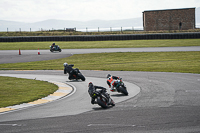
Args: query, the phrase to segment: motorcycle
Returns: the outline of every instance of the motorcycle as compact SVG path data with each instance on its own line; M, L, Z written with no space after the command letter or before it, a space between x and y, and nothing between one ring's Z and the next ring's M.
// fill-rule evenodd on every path
M52 46L54 47L50 46L50 50L51 52L56 51L62 52L60 51L62 51L60 47L57 45Z
M71 78L70 79L70 80L75 79L75 80L82 79L80 80L85 81L85 78L79 70L78 68L75 68Z
M93 96L92 97L96 99L97 99L97 104L103 108L108 108L109 106L110 105L115 106L115 102L110 98L109 94L102 93L102 91L100 91L96 90L93 94Z
M122 80L118 79L119 80L115 81L114 86L116 88L117 92L119 92L120 94L120 92L124 94L124 95L128 95L128 92L126 86L123 82Z

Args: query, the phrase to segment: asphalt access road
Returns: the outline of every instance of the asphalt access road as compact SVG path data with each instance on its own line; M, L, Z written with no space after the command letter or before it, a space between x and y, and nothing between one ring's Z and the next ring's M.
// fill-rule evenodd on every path
M39 56L38 54L38 50L21 50L20 49L21 55L19 55L19 50L0 50L0 64L5 63L10 63L25 62L38 61L56 59L68 57L74 54L96 53L113 52L160 52L185 51L200 51L200 46L194 46L192 47L163 47L145 48L111 48L93 49L62 49L62 52L51 52L48 50L39 50L40 54Z
M171 132L179 133L198 132L200 131L200 96L199 98L200 90L200 74L194 74L173 73L157 72L135 72L119 71L121 72L113 71L90 71L82 70L81 72L87 77L101 78L106 80L105 78L108 73L122 77L124 81L135 84L140 87L141 91L137 96L116 104L116 106L108 109L103 109L90 105L89 97L85 97L86 93L82 94L78 92L74 95L79 95L80 102L86 107L90 106L91 110L83 113L72 115L66 113L68 108L73 108L78 105L73 105L74 100L72 96L55 102L58 106L50 107L55 103L50 103L43 105L29 108L22 110L0 115L0 120L5 118L23 117L23 115L30 111L32 116L33 116L48 109L49 116L31 119L12 120L0 122L0 128L2 132L31 132L35 133L40 132L76 132L93 133L94 131L98 133L103 132L107 132L111 133L118 132L123 132L127 133L132 132L140 133L146 132L150 133ZM44 71L0 71L0 74L15 74L40 75L42 76L47 75L63 76L63 71ZM74 85L81 84L85 84L82 82L69 82ZM66 112L62 115L56 116L57 111L62 112ZM123 96L116 94L110 94L114 97L123 97ZM85 83L90 82L86 80ZM71 102L70 106L67 105ZM76 89L82 89L81 87Z

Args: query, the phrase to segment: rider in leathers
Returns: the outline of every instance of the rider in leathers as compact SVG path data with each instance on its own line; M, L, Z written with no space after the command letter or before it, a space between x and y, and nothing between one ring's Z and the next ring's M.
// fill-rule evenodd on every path
M68 74L67 73L69 74L69 79L68 77L69 80L73 79L73 74L76 74L78 72L76 71L71 67L75 66L72 64L69 65L66 63L63 64L64 68L64 74Z
M55 44L54 42L51 46L52 51L53 49L55 45Z
M93 95L96 90L97 89L101 89L101 93L102 93L109 99L110 99L109 96L110 95L106 92L106 88L100 86L96 86L92 84L94 83L90 82L88 86L89 88L88 87L88 92L91 98L91 102L92 104L96 104L98 102L96 102L94 97L93 96Z
M116 80L119 79L121 80L122 78L115 76L111 76L111 74L108 74L107 77L107 83L109 87L110 89L111 87L110 91L115 91L114 87L115 83Z

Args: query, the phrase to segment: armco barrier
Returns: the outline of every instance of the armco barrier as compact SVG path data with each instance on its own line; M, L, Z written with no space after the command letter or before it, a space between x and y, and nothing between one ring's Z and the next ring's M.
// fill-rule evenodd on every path
M51 41L98 41L117 40L138 40L157 39L195 39L200 38L200 32L195 32L191 33L169 33L151 34L130 34L112 35L83 35L65 36L29 36L11 37L0 37L0 42L32 42Z

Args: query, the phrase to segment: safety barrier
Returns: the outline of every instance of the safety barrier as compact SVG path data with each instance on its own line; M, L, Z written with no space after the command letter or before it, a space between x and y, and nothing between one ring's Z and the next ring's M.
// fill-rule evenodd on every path
M32 42L51 41L98 41L117 40L139 40L158 39L195 39L200 38L200 33L198 32L194 32L192 33L168 33L150 34L129 34L111 35L81 35L63 36L29 36L11 37L0 37L0 42Z

